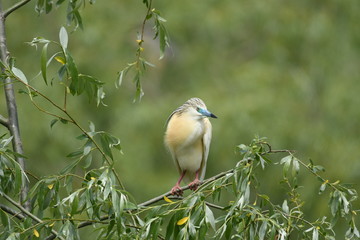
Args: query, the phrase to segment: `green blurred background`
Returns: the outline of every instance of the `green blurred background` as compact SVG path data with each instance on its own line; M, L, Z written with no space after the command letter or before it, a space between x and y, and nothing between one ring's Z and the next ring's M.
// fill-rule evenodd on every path
M146 12L142 1L125 0L121 1L97 1L94 6L88 4L82 12L84 29L70 34L69 47L81 73L92 75L105 82L106 107L88 103L86 96L70 97L69 110L83 126L88 126L88 119L94 122L98 130L105 130L120 138L124 154L116 154L117 169L127 189L139 203L169 190L177 180L178 174L163 144L166 119L173 110L191 97L201 97L206 103L208 108L220 118L213 120L213 137L207 172L208 177L233 167L239 158L233 148L240 143L248 144L256 134L267 137L274 149L294 149L298 158L306 162L311 158L315 163L325 166L324 177L332 181L340 180L350 183L358 183L360 179L360 95L360 2L347 0L303 1L248 1L213 0L199 1L154 1L153 6L162 12L171 42L164 59L159 61L158 42L153 40L152 21L146 24L143 57L157 66L148 70L142 79L145 95L140 103L132 103L135 87L130 78L125 79L120 89L114 88L118 73L128 62L135 61L136 37ZM21 128L29 171L39 176L57 173L70 161L64 156L80 147L82 143L74 138L81 133L72 126L57 124L51 130L49 125L52 118L37 111L25 95L17 94ZM17 60L17 65L31 80L38 74L40 67L40 51L25 44L38 36L57 41L60 27L65 24L65 5L47 15L37 16L34 10L34 3L30 3L12 15L7 20L7 38L9 50ZM302 191L306 209L314 219L321 213L326 213L327 195L314 198L321 183L302 170L302 175L298 183L304 187ZM275 197L283 198L283 188L278 183L281 178L281 171L269 169L259 173L267 192ZM56 80L53 87L45 87L39 76L31 82L55 99L60 99L62 91ZM1 100L0 114L6 115L5 100ZM53 69L60 67L55 63Z

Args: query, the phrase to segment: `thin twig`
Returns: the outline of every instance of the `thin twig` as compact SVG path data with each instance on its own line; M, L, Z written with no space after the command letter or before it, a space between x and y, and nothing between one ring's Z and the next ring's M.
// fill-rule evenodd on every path
M36 108L40 111L50 116L52 116L61 120L63 120L73 123L73 121L68 119L66 119L60 116L50 112L42 108L32 99L31 100L31 101Z
M142 46L144 42L144 35L146 22L148 21L148 16L151 10L152 4L152 0L150 0L147 7L147 11L144 19L142 23L141 30L140 39L136 40L138 41L139 48L137 49L136 56L136 68L139 69L140 69L140 63L141 53L143 50Z
M263 144L267 146L268 147L268 151L262 153L259 155L263 155L271 153L278 153L285 152L291 154L289 153L294 153L297 151L293 150L284 149L278 150L273 150L270 144L266 142L262 141L261 141L257 143L262 144Z
M4 18L5 18L13 12L19 8L23 6L32 0L24 0L22 1L21 1L15 4L11 7L5 11L4 12L3 14Z
M31 213L28 211L20 204L15 201L7 195L3 193L1 193L1 197L2 196L9 202L16 207L22 212L28 216L35 221L42 224L44 222L36 216ZM65 240L63 237L57 235L59 234L54 230L52 229L51 231L54 235L59 237L60 239Z

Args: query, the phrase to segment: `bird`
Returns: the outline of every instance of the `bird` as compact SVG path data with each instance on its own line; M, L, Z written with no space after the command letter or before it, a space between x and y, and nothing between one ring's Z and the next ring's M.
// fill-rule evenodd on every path
M172 112L168 118L166 124L166 129L164 139L165 145L171 154L180 175L180 177L175 185L170 191L172 195L182 196L183 192L180 186L180 184L184 177L189 180L195 179L188 184L189 188L194 191L198 188L200 181L204 179L212 134L212 127L209 118L218 118L208 110L204 102L199 98L194 97L189 99L182 105Z

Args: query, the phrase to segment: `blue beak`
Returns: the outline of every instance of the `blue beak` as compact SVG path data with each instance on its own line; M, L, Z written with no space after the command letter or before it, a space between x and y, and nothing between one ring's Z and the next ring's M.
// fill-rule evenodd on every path
M205 109L200 108L198 111L198 112L207 117L216 118L218 117L209 111Z

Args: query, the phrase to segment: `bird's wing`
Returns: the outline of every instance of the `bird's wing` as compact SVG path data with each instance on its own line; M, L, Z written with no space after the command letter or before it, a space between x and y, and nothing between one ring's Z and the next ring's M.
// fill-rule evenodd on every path
M165 144L167 148L171 154L172 158L174 161L178 171L181 175L182 171L179 165L179 163L173 148L170 145L169 146L165 140ZM174 114L178 112L180 108L178 108L172 112L168 118L166 122L166 126L167 128L170 121L174 115Z
M181 175L182 171L179 164L178 160L175 153L171 147L167 147L169 150L172 156L172 158L174 161L178 171Z
M212 137L212 126L210 122L206 117L205 120L205 133L204 133L202 141L203 145L203 157L201 165L200 178L200 180L203 180L205 176L207 160L209 152L211 139Z

